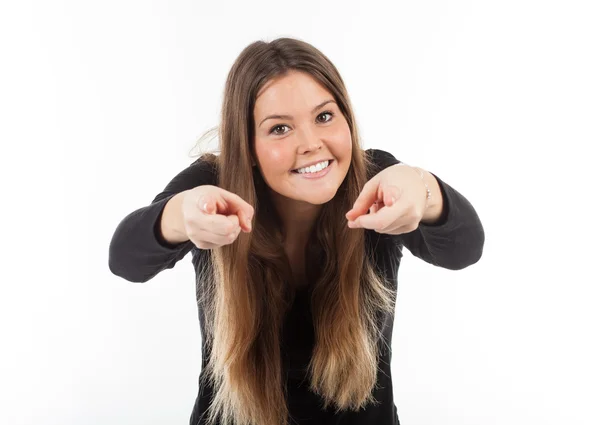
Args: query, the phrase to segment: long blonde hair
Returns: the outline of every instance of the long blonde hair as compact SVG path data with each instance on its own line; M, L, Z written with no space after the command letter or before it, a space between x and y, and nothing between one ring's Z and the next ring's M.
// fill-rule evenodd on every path
M204 378L214 389L214 396L207 413L208 424L259 425L280 425L289 423L281 355L281 332L286 312L290 308L292 272L282 245L282 226L269 197L266 184L259 172L252 167L254 132L253 113L256 95L264 84L293 70L309 73L333 95L350 127L352 139L352 156L349 171L334 198L323 206L306 249L306 275L313 286L310 299L315 339L315 343L307 372L311 390L321 396L324 408L333 405L337 411L348 409L357 410L369 403L377 403L371 394L377 382L381 316L394 311L395 293L375 269L372 254L366 249L364 230L348 229L343 212L350 210L366 181L370 168L375 166L361 148L356 123L345 86L336 68L325 55L308 43L293 38L280 38L270 42L257 41L247 46L236 59L226 79L219 130L220 155L206 154L201 158L214 164L218 172L218 186L238 195L255 208L253 230L249 233L241 232L235 242L209 251L209 260L199 276L199 305L205 317L207 334L208 356Z

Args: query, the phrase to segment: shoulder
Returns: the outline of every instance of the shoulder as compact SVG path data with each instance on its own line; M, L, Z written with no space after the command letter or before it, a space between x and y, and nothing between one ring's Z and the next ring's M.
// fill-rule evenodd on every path
M366 150L365 149L365 154L374 162L381 164L391 165L401 163L400 159L399 161L392 153L381 149L371 148Z
M205 154L195 160L186 168L181 171L175 178L175 179L197 184L211 184L216 185L218 174L218 156L211 154Z
M154 198L153 202L163 199L171 195L202 185L217 185L218 177L217 169L218 165L216 156L211 154L205 154L195 160L185 168L180 171L168 182L163 191Z
M371 177L379 172L384 169L392 165L396 164L401 163L394 155L387 151L380 149L372 148L364 151L369 171L369 177Z

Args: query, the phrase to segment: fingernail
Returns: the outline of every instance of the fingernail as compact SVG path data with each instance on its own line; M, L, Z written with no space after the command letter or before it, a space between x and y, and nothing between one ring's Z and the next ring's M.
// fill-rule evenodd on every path
M198 201L199 204L201 209L205 212L209 212L207 210L207 204L206 199L203 195Z

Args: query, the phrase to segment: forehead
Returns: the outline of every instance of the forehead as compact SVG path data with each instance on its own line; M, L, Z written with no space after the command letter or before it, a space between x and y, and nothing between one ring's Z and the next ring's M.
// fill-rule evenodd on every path
M283 76L273 79L268 82L262 87L257 96L254 109L255 115L274 113L291 113L295 111L302 112L310 111L314 106L332 95L317 81L308 74L302 72L294 71Z

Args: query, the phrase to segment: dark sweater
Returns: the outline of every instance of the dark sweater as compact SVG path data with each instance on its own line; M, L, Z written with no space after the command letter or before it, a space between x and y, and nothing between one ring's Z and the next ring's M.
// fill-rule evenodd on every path
M378 404L370 405L358 412L347 411L335 414L332 407L322 411L320 397L309 391L304 373L310 357L314 339L311 317L309 313L308 290L300 289L294 299L294 304L287 317L282 336L284 369L286 373L291 424L348 425L400 425L393 395L391 365L391 345L394 314L385 316L382 321L383 333L377 385L373 392ZM161 237L160 222L163 209L168 200L177 193L202 185L217 185L217 177L214 169L198 159L174 177L149 205L135 210L122 219L115 231L109 246L109 267L112 273L132 282L146 282L163 270L171 268L188 253L192 251L192 261L198 278L202 266L207 260L207 250L198 249L190 240L173 246ZM457 191L432 173L440 185L445 207L439 221L432 225L421 224L412 232L400 235L388 235L366 230L366 241L376 260L376 267L396 291L398 272L404 246L415 256L433 265L451 270L459 270L477 262L481 256L485 239L482 224L471 203ZM190 419L190 425L204 425L202 416L209 404L213 393L209 385L199 386L199 392ZM370 149L366 151L371 155L378 166L375 173L389 166L401 162L384 150ZM199 317L202 340L202 376L207 360L204 318L199 304Z

